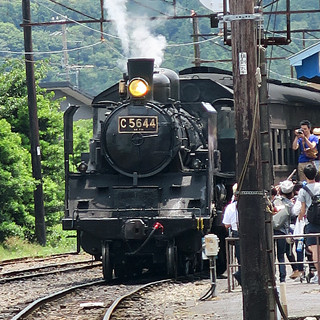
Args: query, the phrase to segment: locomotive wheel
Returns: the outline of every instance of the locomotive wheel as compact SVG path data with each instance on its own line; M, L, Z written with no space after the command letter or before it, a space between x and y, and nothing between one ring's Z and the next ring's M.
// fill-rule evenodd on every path
M169 277L176 278L177 276L177 265L178 261L177 256L177 247L173 245L169 245L167 248L167 273Z
M112 279L112 272L113 270L110 255L110 251L109 244L110 243L106 242L102 245L102 263L103 275L104 279L106 282L110 282Z

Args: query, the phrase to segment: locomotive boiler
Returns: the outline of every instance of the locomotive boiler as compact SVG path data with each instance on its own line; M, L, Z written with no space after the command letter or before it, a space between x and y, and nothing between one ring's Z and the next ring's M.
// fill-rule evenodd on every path
M69 158L73 151L73 135L72 130L73 116L78 107L69 107L64 116L65 126L65 156L66 206L63 228L67 230L77 230L78 242L84 251L102 260L104 279L109 282L114 275L120 277L141 273L145 269L165 273L171 277L181 274L191 273L202 268L202 236L214 230L222 240L225 236L225 229L220 225L222 208L230 196L231 186L234 182L234 171L221 169L221 154L218 149L217 130L218 117L216 108L230 114L232 100L218 97L212 103L180 97L181 87L179 76L171 70L160 68L154 68L154 59L128 59L128 70L123 79L94 98L92 104L93 110L93 136L90 142L90 152L84 154L76 172L72 172L69 165ZM223 251L218 264L218 273L223 273L226 267ZM225 142L231 137L227 135ZM223 90L230 90L223 86ZM184 93L188 91L184 86Z

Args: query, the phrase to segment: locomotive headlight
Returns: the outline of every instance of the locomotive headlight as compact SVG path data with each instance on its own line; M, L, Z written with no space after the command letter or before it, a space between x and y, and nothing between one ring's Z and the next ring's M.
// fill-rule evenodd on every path
M148 93L149 89L148 83L144 80L140 78L135 78L131 80L128 87L129 92L133 97L138 98L144 97L147 93Z

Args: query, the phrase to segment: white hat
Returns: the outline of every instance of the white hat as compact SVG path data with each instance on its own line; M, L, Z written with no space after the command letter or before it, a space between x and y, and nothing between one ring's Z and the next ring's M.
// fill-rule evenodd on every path
M312 131L314 135L320 135L320 128L314 128Z
M236 182L232 187L233 193L234 195L237 190L237 188L238 186Z
M285 180L285 181L280 182L280 189L282 193L287 194L292 192L294 187L294 186L293 182L289 180Z

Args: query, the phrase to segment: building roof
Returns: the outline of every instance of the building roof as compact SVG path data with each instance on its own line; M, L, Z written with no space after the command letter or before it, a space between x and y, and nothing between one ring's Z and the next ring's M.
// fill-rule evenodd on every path
M292 66L301 66L303 60L315 54L320 52L320 42L317 43L293 55L287 58L289 59L291 67Z
M69 96L77 100L85 105L90 105L93 99L93 96L85 92L81 91L77 88L73 86L70 82L66 81L61 81L59 82L44 82L40 83L40 87L41 87L48 90L49 91L56 91L58 90L62 92L67 96Z
M44 82L40 83L40 86L48 91L52 91L56 94L53 99L57 99L65 97L65 99L62 99L60 103L61 111L65 112L70 105L75 105L79 106L79 108L74 116L74 120L85 119L91 119L93 114L91 105L93 98L90 94L84 92L73 86L70 82L66 81L60 82Z

